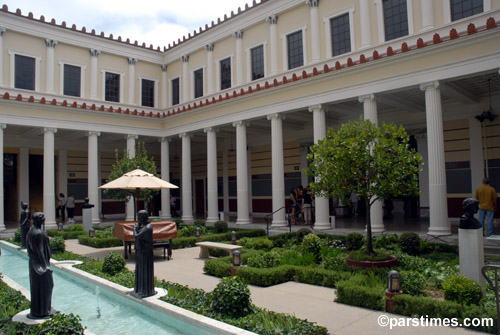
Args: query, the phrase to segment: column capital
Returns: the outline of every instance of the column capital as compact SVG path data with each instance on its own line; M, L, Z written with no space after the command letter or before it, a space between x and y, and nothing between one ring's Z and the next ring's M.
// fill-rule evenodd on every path
M185 63L189 62L189 55L184 55L180 57L182 58L181 59L183 63Z
M414 135L417 140L422 140L427 139L427 133L419 133Z
M204 133L215 132L213 133L218 133L219 131L219 129L214 127L207 127L205 128L204 129Z
M101 134L100 132L96 131L89 131L87 135L88 136L94 136L92 135L100 136Z
M241 30L239 30L235 32L234 31L233 36L237 39L242 39L243 37L243 31Z
M43 133L51 132L55 134L56 132L57 134L57 128L49 127L44 127L43 129Z
M233 127L241 126L245 126L245 127L249 125L249 123L245 121L241 120L240 121L236 121L232 123Z
M3 129L1 130L6 129L7 125L8 124L2 123L0 125L0 129Z
M190 133L184 132L182 133L180 133L179 136L180 138L184 138L186 137L191 138L194 136Z
M308 111L310 112L319 111L323 110L324 111L323 105L319 104L315 105L313 105L308 107Z
M163 64L165 65L161 65L161 68L162 72L167 72L168 66L169 65Z
M158 140L160 142L165 142L169 143L172 142L172 138L170 137L163 137Z
M128 134L126 137L126 139L132 139L137 140L139 136L137 135L132 134Z
M311 8L320 6L319 5L319 0L306 0L305 3Z
M137 63L137 59L135 58L128 58L128 64L131 65L135 65Z
M95 49L91 49L90 52L91 56L94 57L98 57L100 53L100 50Z
M440 86L439 81L433 81L431 82L421 83L420 86L420 90L423 91L427 90L428 88L432 88L436 89Z
M286 119L286 115L278 113L274 113L272 114L268 114L266 118L268 119L266 120L278 119L286 120L284 119Z
M214 48L214 44L212 43L208 44L205 46L205 47L208 52L213 52Z
M6 32L6 28L4 27L0 27L0 37L4 35L3 34Z
M375 101L375 95L373 94L368 94L366 95L362 95L358 97L358 101L361 103L363 103L367 100L371 101Z
M54 40L48 39L46 39L46 46L51 48L55 48L55 46L56 46L58 42Z
M269 22L271 25L275 24L273 25L277 24L278 20L278 16L274 14L272 15L265 19L267 20L265 21Z

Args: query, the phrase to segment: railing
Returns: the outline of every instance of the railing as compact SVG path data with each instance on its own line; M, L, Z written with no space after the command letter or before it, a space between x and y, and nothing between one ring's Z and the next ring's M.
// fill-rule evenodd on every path
M273 216L276 213L282 210L285 210L285 218L287 222L289 227L289 231L291 232L291 218L289 214L290 213L286 213L286 206L284 206L265 216L266 224L266 228L267 236L269 236L269 218Z
M497 324L500 324L500 312L499 291L499 285L498 281L499 277L500 264L494 264L488 263L482 267L481 272L483 276L492 288L495 294L496 303L497 315ZM486 271L490 269L495 270L494 284L491 280L488 276L487 277ZM500 335L500 325L498 328L498 335Z

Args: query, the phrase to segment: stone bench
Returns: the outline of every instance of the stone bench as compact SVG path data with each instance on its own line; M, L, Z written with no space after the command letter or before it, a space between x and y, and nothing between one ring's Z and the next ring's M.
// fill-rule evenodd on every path
M242 248L242 246L222 243L211 242L205 241L207 242L197 242L196 245L200 247L200 251L199 258L209 258L209 250L207 249L211 248L220 249L229 251L229 252L232 257L232 252L234 251Z

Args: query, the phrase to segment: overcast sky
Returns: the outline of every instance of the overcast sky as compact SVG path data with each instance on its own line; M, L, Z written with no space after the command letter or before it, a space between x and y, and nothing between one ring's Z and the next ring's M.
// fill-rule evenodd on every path
M113 35L115 39L120 35L124 41L128 37L132 42L138 40L140 45L145 41L147 46L153 44L155 48L159 46L163 47L183 36L209 24L212 20L216 22L218 17L223 18L225 14L230 15L231 11L237 12L238 7L244 8L246 2L251 6L252 0L145 0L139 1L123 0L2 0L9 8L9 12L15 12L17 8L21 9L23 17L32 12L37 20L43 14L47 22L54 18L59 25L64 20L69 27L75 23L79 31L84 25L89 33L94 28L97 34L104 30L105 36Z

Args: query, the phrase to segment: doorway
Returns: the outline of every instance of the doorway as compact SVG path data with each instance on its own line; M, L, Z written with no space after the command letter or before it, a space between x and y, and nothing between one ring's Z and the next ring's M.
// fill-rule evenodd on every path
M204 217L205 215L205 183L204 179L195 179L195 213Z

